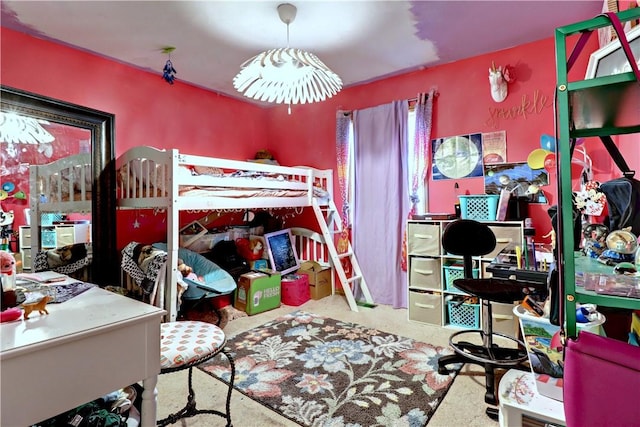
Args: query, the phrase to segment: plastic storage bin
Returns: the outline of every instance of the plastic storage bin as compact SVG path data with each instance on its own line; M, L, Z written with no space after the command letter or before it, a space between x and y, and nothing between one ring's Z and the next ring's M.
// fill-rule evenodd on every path
M445 289L448 291L463 293L463 292L454 286L454 280L464 278L464 270L463 266L453 265L443 266L445 278ZM477 268L472 269L473 278L479 278L479 269Z
M496 221L497 208L500 195L465 195L463 196L459 196L461 212L461 218L464 219Z
M449 325L465 328L474 329L478 329L480 326L480 304L472 304L453 300L455 301L447 301L447 305Z

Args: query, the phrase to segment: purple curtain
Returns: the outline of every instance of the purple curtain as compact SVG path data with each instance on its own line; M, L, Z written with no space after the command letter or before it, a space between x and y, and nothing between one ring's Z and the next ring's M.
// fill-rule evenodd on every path
M354 196L353 247L368 287L375 302L401 308L407 308L407 292L406 273L401 269L402 253L402 239L399 238L409 211L409 192L406 173L407 155L407 129L408 101L395 101L391 103L353 112L355 176Z

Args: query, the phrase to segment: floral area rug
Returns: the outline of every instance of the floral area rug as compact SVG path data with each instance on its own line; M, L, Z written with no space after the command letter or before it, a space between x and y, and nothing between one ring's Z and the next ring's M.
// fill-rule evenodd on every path
M437 373L437 361L440 356L453 353L450 349L436 346L351 323L339 321L302 311L296 311L229 339L227 346L234 358L236 367L235 388L249 397L303 426L355 427L360 426L425 426L452 384L457 371L444 376ZM203 371L228 383L230 373L227 361L222 356L199 366Z

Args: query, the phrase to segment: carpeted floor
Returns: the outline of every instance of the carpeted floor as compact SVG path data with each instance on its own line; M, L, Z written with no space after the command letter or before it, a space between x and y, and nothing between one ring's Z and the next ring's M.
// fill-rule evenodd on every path
M449 389L455 374L440 375L437 371L437 361L440 356L453 353L448 349L349 322L339 321L300 310L285 315L234 337L227 345L235 360L236 368L235 388L247 396L303 426L328 426L347 425L352 426L397 425L420 426L425 425ZM199 368L216 378L228 382L230 375L229 365L223 356L202 364Z
M359 312L351 312L343 296L336 295L316 301L312 300L299 307L285 306L263 313L230 321L224 329L230 342L234 341L235 337L251 329L284 315L300 310L347 322L351 322L391 334L395 334L439 346L447 346L449 337L454 330L425 324L408 322L407 310L380 305L374 308L360 308ZM428 423L428 427L450 427L463 425L467 427L497 427L498 423L485 416L484 390L484 377L481 369L473 365L464 365L451 387ZM300 425L280 415L234 389L231 404L232 419L234 427L252 427L275 426L294 427ZM187 388L187 371L180 371L170 374L160 375L158 379L158 417L161 418L183 407L186 400ZM193 380L199 408L224 408L224 398L227 386L222 382L195 368L193 375ZM210 427L225 426L224 419L210 415L200 415L174 424L179 426L200 427Z

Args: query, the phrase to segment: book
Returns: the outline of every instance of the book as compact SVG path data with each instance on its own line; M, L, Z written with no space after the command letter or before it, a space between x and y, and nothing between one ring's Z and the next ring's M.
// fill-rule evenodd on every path
M451 220L456 218L456 215L452 213L426 213L424 214L416 214L412 215L412 219L415 220Z
M18 279L23 279L37 282L42 283L46 283L61 282L70 278L66 275L52 271L42 271L35 273L22 273L18 275Z

